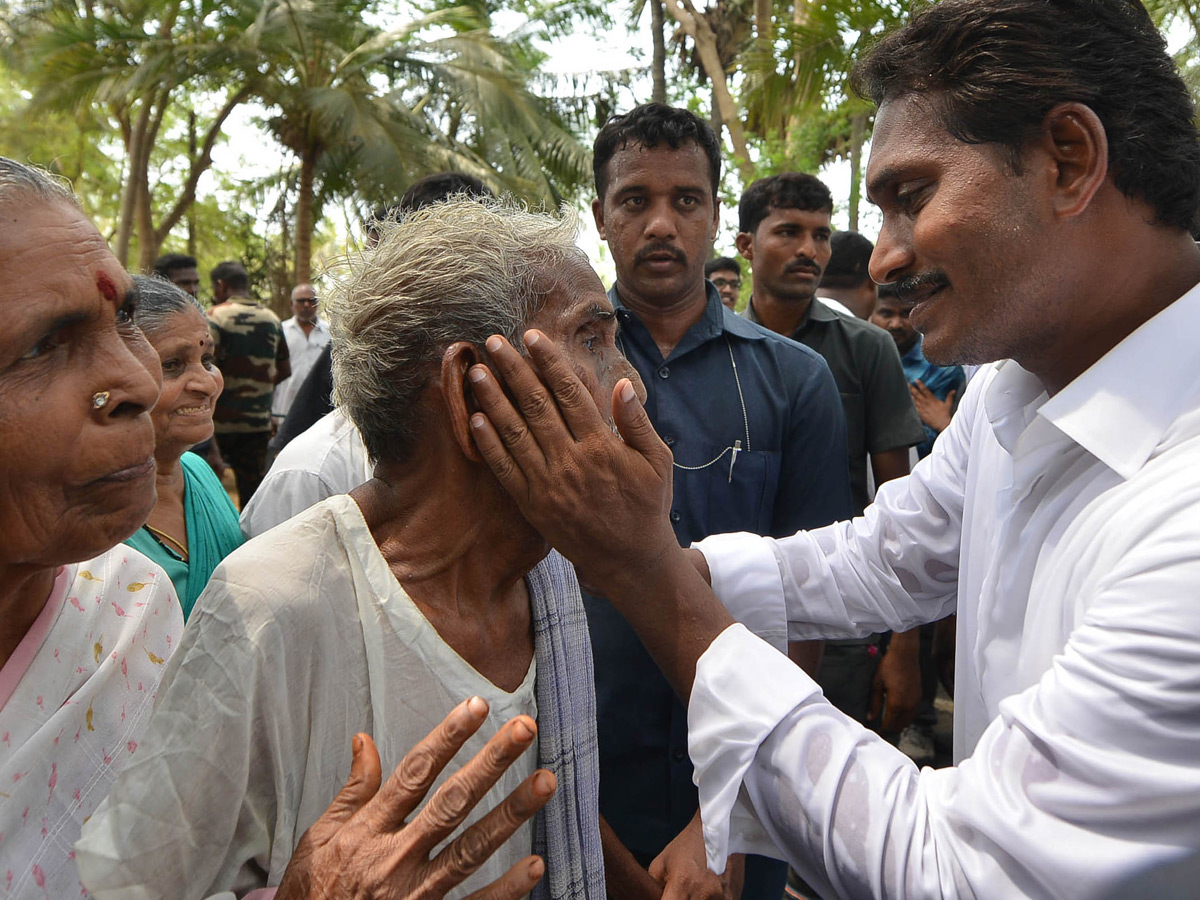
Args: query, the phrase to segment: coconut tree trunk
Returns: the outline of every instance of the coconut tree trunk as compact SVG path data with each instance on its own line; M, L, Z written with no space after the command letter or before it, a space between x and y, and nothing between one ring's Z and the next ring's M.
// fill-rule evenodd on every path
M666 56L665 38L664 34L665 20L662 0L648 0L650 8L653 50L652 61L652 101L666 104L666 78L665 74Z
M754 21L755 35L759 52L770 53L772 40L772 21L771 17L772 7L772 0L754 0Z
M311 281L311 248L314 225L313 216L315 171L317 159L317 149L311 141L302 151L296 215L294 284L301 284Z
M853 113L851 120L851 133L849 153L850 170L849 225L850 230L858 231L859 210L861 194L861 173L862 151L865 140L867 114L863 111Z

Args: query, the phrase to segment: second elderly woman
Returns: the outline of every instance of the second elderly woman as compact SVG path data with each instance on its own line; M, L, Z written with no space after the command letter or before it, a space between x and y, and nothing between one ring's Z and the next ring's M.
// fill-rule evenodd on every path
M222 391L223 379L214 362L213 342L205 315L196 300L166 280L135 275L136 308L135 323L155 350L161 365L163 389L151 415L154 426L157 499L146 523L125 542L164 568L176 588L185 621L216 565L242 542L236 509L208 464L188 448L212 436L214 403Z

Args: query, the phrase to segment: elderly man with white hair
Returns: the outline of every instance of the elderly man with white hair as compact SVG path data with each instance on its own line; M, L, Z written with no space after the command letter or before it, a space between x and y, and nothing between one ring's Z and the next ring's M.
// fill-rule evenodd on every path
M489 720L464 745L449 771L466 761L514 715L535 719L537 752L522 757L498 779L464 827L530 777L536 791L554 782L537 765L552 771L559 788L545 808L449 897L467 896L538 852L547 869L533 896L601 900L605 890L598 823L594 693L586 626L574 571L523 518L476 450L469 420L477 409L468 372L487 358L482 343L494 332L515 336L535 326L559 345L606 415L616 381L636 375L616 349L614 315L599 280L575 245L576 223L494 202L457 201L430 206L386 228L379 247L355 257L328 305L334 339L335 398L360 431L376 467L373 479L350 493L329 498L235 551L213 575L165 677L164 693L138 755L84 834L79 850L84 881L95 895L201 897L228 890L241 894L278 884L302 834L328 806L350 771L352 735L371 733L387 771L463 699L478 695L490 704Z

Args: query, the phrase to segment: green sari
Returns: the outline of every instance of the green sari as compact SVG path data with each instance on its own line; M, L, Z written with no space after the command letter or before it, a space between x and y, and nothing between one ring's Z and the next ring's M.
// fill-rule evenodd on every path
M223 558L243 543L236 510L216 475L205 461L195 454L187 452L180 458L184 477L184 508L189 559L185 561L144 527L124 542L145 555L164 569L174 585L180 601L185 622L213 571Z

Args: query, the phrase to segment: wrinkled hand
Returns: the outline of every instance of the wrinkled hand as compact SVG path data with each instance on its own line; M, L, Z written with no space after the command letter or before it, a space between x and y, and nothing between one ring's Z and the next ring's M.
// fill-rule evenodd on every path
M655 432L628 378L616 384L611 411L621 436L617 437L556 344L536 329L524 335L533 365L501 337L490 337L487 347L492 363L517 403L516 409L486 366L473 366L469 374L474 395L482 410L470 419L477 447L503 486L514 497L522 513L554 547L575 563L586 583L602 587L647 568L679 547L668 518L671 500L672 454Z
M949 391L945 400L940 400L919 379L910 386L910 393L921 421L939 434L948 427L953 413L956 390Z
M649 868L650 876L663 886L662 900L737 900L741 897L744 875L744 856L738 853L728 858L724 873L718 876L707 868L700 815L697 813L687 827L676 836L652 862Z
M880 730L886 733L899 732L913 720L922 696L919 657L919 628L907 632L893 634L889 647L878 667L872 685L872 694L868 717L873 720L883 714Z
M430 734L407 754L382 788L379 756L372 739L364 734L355 735L351 776L325 812L301 838L274 897L282 900L437 900L470 875L549 800L555 789L554 775L544 770L536 771L499 805L431 859L432 850L456 828L503 773L531 745L537 726L528 716L519 716L507 723L470 762L445 782L417 815L408 821L438 775L486 718L487 703L476 697L459 705ZM520 861L498 880L471 894L467 900L515 900L526 895L543 875L545 863L535 855Z

